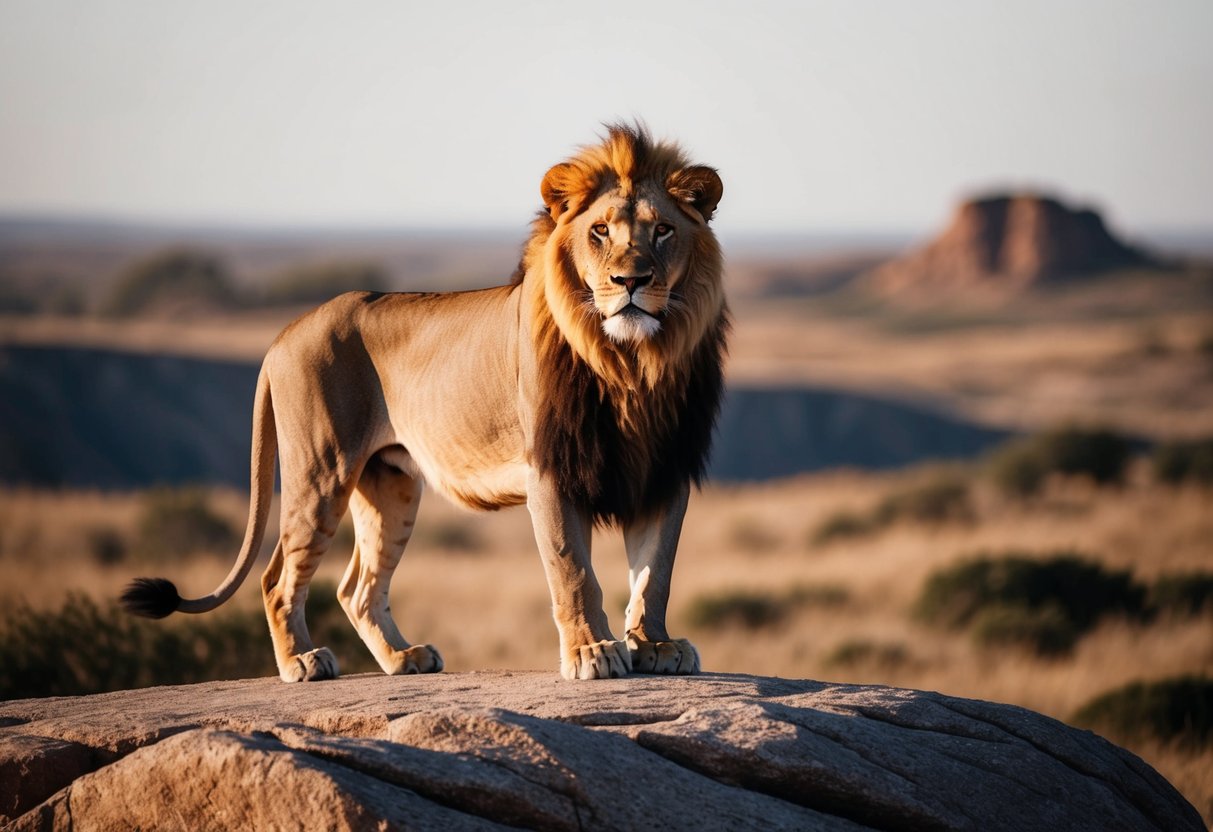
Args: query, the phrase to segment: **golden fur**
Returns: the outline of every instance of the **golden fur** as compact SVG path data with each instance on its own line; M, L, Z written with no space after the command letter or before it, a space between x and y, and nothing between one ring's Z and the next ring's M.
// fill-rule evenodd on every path
M334 677L339 671L330 651L312 646L303 617L308 583L348 506L357 528L354 554L337 593L349 618L386 673L441 671L441 656L429 645L412 646L401 636L388 610L388 584L411 533L423 482L463 505L482 510L527 503L550 587L561 644L561 673L568 678L613 677L632 671L687 673L699 670L698 655L688 641L670 638L664 625L670 575L689 489L701 479L722 388L721 366L728 325L718 245L708 225L723 189L713 169L690 165L675 145L654 142L639 128L615 126L604 140L549 170L540 187L544 203L512 285L474 292L439 294L348 293L301 317L278 337L264 361L255 402L250 523L239 558L224 583L204 599L183 600L166 580L138 579L123 596L128 608L145 615L209 611L228 599L248 573L264 533L277 453L282 473L281 538L261 582L280 675L287 682ZM623 642L612 637L589 559L590 527L596 522L620 525L624 534L632 589Z

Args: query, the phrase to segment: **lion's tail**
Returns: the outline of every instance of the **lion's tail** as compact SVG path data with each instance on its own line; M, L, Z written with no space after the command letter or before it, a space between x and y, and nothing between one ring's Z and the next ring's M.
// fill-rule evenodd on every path
M137 578L126 587L120 599L123 606L129 613L152 618L163 618L177 611L194 614L209 612L226 602L245 580L259 552L267 523L274 487L277 438L269 380L264 366L259 376L254 403L251 463L251 489L249 517L245 535L237 560L221 584L211 594L195 599L183 599L172 582L162 578Z

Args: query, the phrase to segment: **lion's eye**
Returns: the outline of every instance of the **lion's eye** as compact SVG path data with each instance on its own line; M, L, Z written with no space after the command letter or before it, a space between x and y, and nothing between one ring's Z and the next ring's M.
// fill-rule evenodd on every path
M600 237L607 237L609 234L609 226L605 223L596 223L591 228L594 234Z
M659 240L669 237L673 232L673 228L670 224L660 223L655 228L655 237Z

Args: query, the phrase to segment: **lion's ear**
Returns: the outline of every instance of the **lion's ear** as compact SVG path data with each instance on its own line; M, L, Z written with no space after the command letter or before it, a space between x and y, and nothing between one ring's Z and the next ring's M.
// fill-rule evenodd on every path
M541 196L553 220L557 220L570 206L571 200L583 190L584 185L582 173L573 165L568 163L561 163L552 167L546 174L541 184Z
M715 169L705 166L692 166L675 172L667 178L666 187L671 196L682 205L694 209L705 221L710 221L723 194L723 184Z

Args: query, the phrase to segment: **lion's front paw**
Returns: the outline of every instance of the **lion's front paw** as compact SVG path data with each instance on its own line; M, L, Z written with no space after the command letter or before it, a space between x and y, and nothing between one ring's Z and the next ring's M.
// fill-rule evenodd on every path
M695 647L687 639L675 639L667 641L645 641L630 632L627 637L627 643L630 653L632 666L635 672L644 673L685 675L698 673L700 669L699 655Z
M631 654L623 641L604 640L596 643L576 646L562 658L561 673L564 678L572 680L580 679L585 680L625 677L631 670Z
M337 678L339 674L338 663L333 653L326 647L321 647L308 652L292 656L287 662L280 667L280 677L287 682L314 681Z
M385 672L392 675L404 675L424 673L434 673L442 671L444 667L443 660L438 651L431 645L418 645L399 651L393 652L389 664L384 666Z

